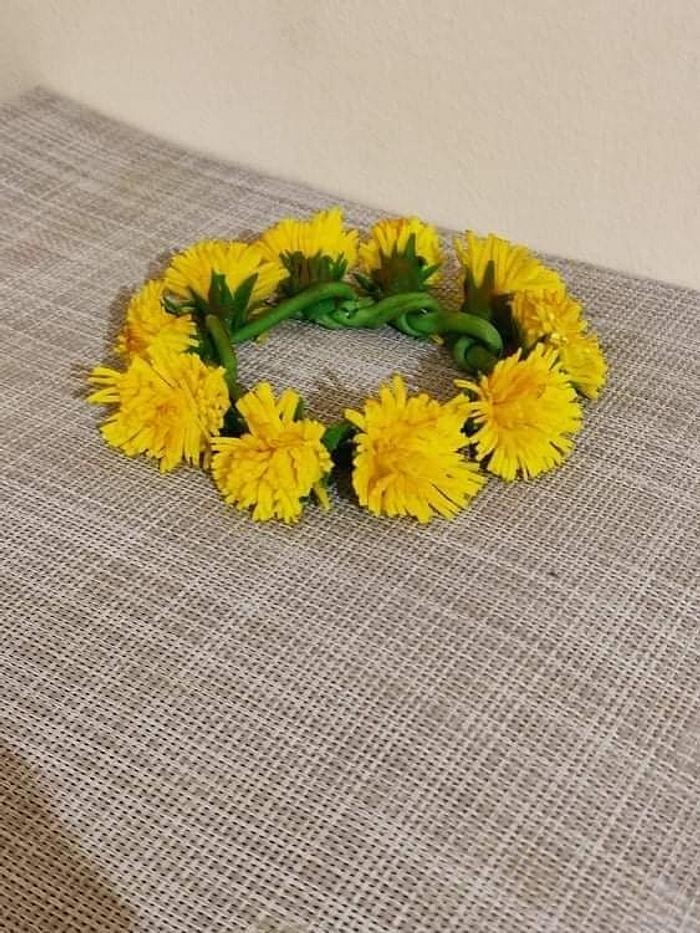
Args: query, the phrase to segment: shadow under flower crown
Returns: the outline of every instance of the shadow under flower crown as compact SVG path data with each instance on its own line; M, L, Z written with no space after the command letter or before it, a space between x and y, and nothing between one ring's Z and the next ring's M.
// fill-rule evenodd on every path
M110 407L100 431L107 442L130 456L145 454L167 472L184 462L208 469L226 501L260 520L297 521L310 498L329 508L329 483L336 473L349 468L359 504L376 515L411 516L424 523L436 516L451 518L479 492L490 473L507 480L533 477L561 465L583 420L579 396L596 399L606 379L606 363L597 337L589 331L580 303L568 294L559 273L541 263L526 249L491 234L482 238L469 231L454 243L463 274L463 300L460 308L446 309L431 290L441 275L442 247L436 229L414 217L379 220L362 244L357 231L346 229L340 209L319 212L306 221L283 219L253 242L202 241L175 255L161 279L148 282L131 299L115 349L124 362L121 369L99 366L92 371L89 401ZM266 381L248 391L238 382L236 348L291 318L333 329L393 327L413 338L443 343L467 378L454 380L459 394L444 402L422 393L410 397L401 376L396 375L358 410L346 409L343 420L327 426L306 416L301 396L290 387L276 397Z

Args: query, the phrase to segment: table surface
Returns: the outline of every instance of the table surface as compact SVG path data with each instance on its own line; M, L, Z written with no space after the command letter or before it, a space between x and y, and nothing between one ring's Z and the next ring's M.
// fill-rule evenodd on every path
M0 409L2 417L0 647L0 929L33 931L429 931L612 931L700 931L700 706L698 649L700 521L700 294L573 262L552 260L586 307L610 357L610 386L600 401L587 407L585 428L567 468L532 483L493 483L458 520L427 525L374 519L341 494L329 515L310 508L300 526L258 525L224 505L205 474L185 469L163 478L148 462L130 461L104 446L96 429L101 414L84 402L84 372L106 355L126 293L158 268L169 251L200 238L250 236L284 214L301 215L341 200L189 153L40 90L0 108ZM242 378L302 388L312 413L330 419L372 392L390 372L402 371L411 385L446 396L454 373L440 351L393 333L337 333L291 323L242 353ZM367 227L376 215L364 206L345 204L350 222Z

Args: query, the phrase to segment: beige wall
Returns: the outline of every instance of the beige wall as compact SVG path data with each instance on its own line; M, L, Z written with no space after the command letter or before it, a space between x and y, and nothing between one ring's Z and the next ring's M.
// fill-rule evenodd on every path
M0 6L0 96L40 83L177 142L399 212L415 212L445 225L495 231L546 250L700 288L700 5L696 0L405 0L249 0L4 0Z

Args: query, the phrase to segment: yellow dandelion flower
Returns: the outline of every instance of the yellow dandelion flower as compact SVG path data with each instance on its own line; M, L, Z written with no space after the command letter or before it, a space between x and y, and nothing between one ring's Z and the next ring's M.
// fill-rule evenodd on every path
M534 477L559 465L574 444L569 436L580 429L582 416L575 392L557 359L556 350L537 344L529 355L523 359L521 350L497 363L490 374L482 376L478 383L457 380L456 385L469 390L475 397L468 407L468 413L477 429L470 437L479 460L488 459L487 467L489 471L507 480L514 480L520 473L526 478Z
M303 500L314 490L325 508L329 503L322 481L332 468L331 456L322 441L325 428L322 423L308 419L294 420L301 397L294 390L286 389L276 401L271 386L264 381L237 401L236 407L245 420L249 432L239 437L217 439L213 442L212 475L226 501L240 509L253 508L252 518L258 522L276 518L288 523L296 522L302 514Z
M423 260L426 267L438 266L443 262L439 236L435 227L422 221L416 217L385 219L378 221L372 228L370 238L359 246L359 254L360 264L368 274L382 267L382 257L390 257L395 251L398 255L404 253L411 235L415 236L415 255ZM437 282L439 278L439 271L435 270L426 280L424 284Z
M515 295L512 304L512 314L521 340L526 350L539 340L557 350L562 368L579 391L588 398L597 398L606 381L607 365L599 341L595 335L587 333L587 324L583 316L581 304L566 294L545 292L540 295L522 293Z
M167 312L163 306L164 284L161 280L154 280L146 283L141 290L132 297L127 308L125 322L116 342L116 350L120 355L129 358L135 355L144 355L150 348L160 347L173 352L182 352L196 344L196 327L190 315L186 314L176 316Z
M403 378L394 375L391 383L380 388L379 399L367 399L362 412L347 410L344 417L361 430L355 437L356 450L353 472L353 485L361 505L376 515L400 516L409 515L424 523L439 515L450 519L483 487L485 479L475 464L465 459L461 452L468 442L461 430L468 415L469 401L461 395L444 405L424 394L408 398Z
M229 289L232 293L247 279L253 275L257 276L253 289L250 304L256 304L265 300L273 294L280 281L286 276L277 263L269 261L258 246L235 241L208 240L196 243L174 257L164 275L165 290L179 297L188 298L194 293L206 300L209 293L212 273L223 274Z
M597 336L590 334L581 334L572 336L558 345L559 358L562 368L566 372L576 389L589 399L597 398L605 384L607 377L607 364Z
M504 295L525 291L538 293L545 290L563 293L565 286L558 273L554 270L547 267L534 257L526 247L513 244L492 234L481 238L471 231L467 231L463 239L455 238L455 247L462 266L470 272L477 287L482 284L488 262L494 261L494 295Z
M358 234L356 230L345 230L343 211L339 208L316 212L309 220L301 221L291 218L283 219L263 233L257 243L268 260L278 263L282 255L299 253L308 260L322 254L333 260L344 259L348 268L356 263L357 254Z
M211 439L221 428L230 401L222 368L207 367L195 354L176 353L156 347L145 357L133 357L127 369L122 372L106 367L95 367L90 376L90 382L99 388L89 396L88 401L116 407L100 429L106 442L130 456L144 454L157 460L162 472L170 471L183 462L198 464L208 453Z

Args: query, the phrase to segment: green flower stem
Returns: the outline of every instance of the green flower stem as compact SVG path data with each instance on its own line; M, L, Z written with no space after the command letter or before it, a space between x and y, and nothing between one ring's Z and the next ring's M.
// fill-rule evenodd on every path
M490 373L498 361L498 357L479 345L472 337L464 335L456 340L452 348L453 357L458 366L466 372L473 375Z
M240 344L253 339L285 320L328 298L337 298L349 300L355 298L355 292L349 284L342 282L336 281L312 285L293 297L282 302L264 314L249 321L232 333L231 339L234 344Z
M425 334L461 334L473 337L491 353L497 356L503 351L503 342L499 332L493 325L484 319L475 315L458 312L451 313L440 311L420 316L416 316L411 322L412 327Z
M423 310L436 314L442 313L440 305L437 300L426 292L411 292L394 295L380 300L371 310L371 323L366 326L375 328L387 323L400 315Z
M467 361L466 357L469 350L475 346L475 339L467 335L462 335L456 339L452 347L452 355L454 360L459 367L465 371L470 372L471 368Z
M219 318L211 313L205 316L206 326L214 344L221 364L225 370L225 377L230 396L235 400L238 396L239 387L237 381L237 360L234 348L223 324Z
M498 361L498 357L480 346L473 346L467 352L465 356L466 362L474 373L480 374L483 373L487 374L491 372Z

